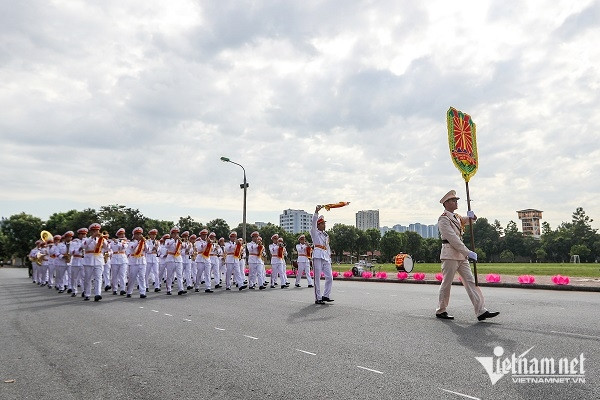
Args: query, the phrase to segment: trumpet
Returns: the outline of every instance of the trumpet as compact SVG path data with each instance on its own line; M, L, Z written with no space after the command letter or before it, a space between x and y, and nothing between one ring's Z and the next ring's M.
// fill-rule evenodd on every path
M103 230L105 231L102 231L101 235L106 239L110 238L108 237L110 236L108 231L107 230Z

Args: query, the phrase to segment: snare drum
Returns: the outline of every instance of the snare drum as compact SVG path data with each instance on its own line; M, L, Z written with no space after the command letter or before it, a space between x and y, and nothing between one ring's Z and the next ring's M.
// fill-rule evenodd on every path
M412 257L409 255L404 256L403 265L404 270L408 273L412 272L414 265Z

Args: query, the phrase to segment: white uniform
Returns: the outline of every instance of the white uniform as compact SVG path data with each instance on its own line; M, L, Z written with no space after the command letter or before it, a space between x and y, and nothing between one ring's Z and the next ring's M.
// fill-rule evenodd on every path
M296 248L298 255L297 264L298 262L298 268L296 274L296 279L295 284L299 285L303 273L305 273L306 278L310 287L314 284L310 275L310 262L308 256L308 252L310 247L305 243L297 243Z
M183 294L184 290L183 283L183 261L181 253L182 247L182 242L178 239L167 239L165 242L165 246L167 250L167 256L166 260L167 270L167 278L166 285L168 295L171 291L172 283L175 276L177 278L178 290L179 290L178 294Z
M240 290L243 289L243 278L239 266L239 258L235 256L236 249L241 252L241 243L239 250L237 241L230 241L225 243L224 250L225 259L226 267L226 289L231 289L231 276L233 273L235 281L238 286Z
M146 250L145 239L142 238L139 242L138 240L133 240L128 244L126 252L129 258L129 271L127 287L127 296L130 297L136 284L139 288L140 296L146 297L146 261L145 252Z
M94 296L101 296L102 286L102 275L105 263L104 262L103 252L109 251L107 240L101 237L92 237L84 239L82 246L85 252L83 263L85 276L84 281L84 294L87 300L90 297L92 288L92 280L94 283Z
M113 290L113 294L117 294L118 286L122 295L126 292L126 288L125 284L127 279L128 271L128 260L126 252L129 245L127 238L111 240L109 246L112 252L110 263L111 273L110 271L111 279L110 284Z
M205 290L211 290L211 282L210 271L211 267L210 258L210 248L207 252L207 246L211 245L211 249L214 244L199 238L194 243L196 255L195 261L196 275L196 281L194 286L195 290L199 290L201 282L204 282L205 286Z
M183 278L186 283L187 289L192 289L192 276L191 278L192 262L191 258L193 251L192 244L188 241L184 241L182 244L182 252L183 272L182 270Z
M53 244L48 246L48 284L49 288L56 285L56 282L54 278L55 274L56 264L57 250L57 246Z
M282 287L287 286L287 280L285 264L285 255L287 254L287 250L283 247L277 244L273 243L269 245L269 250L271 254L271 266L272 270L271 275L271 288L277 283L277 276L279 275Z
M59 288L59 293L63 293L65 289L68 285L66 278L67 269L70 264L69 258L71 243L65 243L61 242L56 246L56 256L55 260L56 268L55 267L56 275L56 284Z
M262 287L265 281L260 278L260 260L264 246L260 245L253 241L247 243L246 247L248 252L248 258L249 270L248 279L249 287L254 288L258 284Z
M153 275L154 283L154 287L155 291L160 290L160 284L161 280L159 276L159 264L158 257L159 241L155 239L149 239L145 241L146 273L146 282L149 282L149 278L151 273Z
M214 287L219 289L221 281L221 274L220 267L221 265L219 253L222 255L222 250L216 242L212 244L210 254L211 272L214 279Z
M33 283L37 283L38 275L38 266L36 262L37 256L39 252L39 248L37 245L36 247L32 249L28 255L29 258L32 264L32 279Z
M478 316L486 312L483 295L479 287L475 285L475 280L470 268L469 262L467 258L469 250L462 241L462 225L468 223L469 217L462 217L449 211L445 210L438 220L438 227L443 242L440 257L442 264L442 269L443 279L440 287L439 296L439 303L435 314L440 314L445 312L449 302L451 285L456 272L461 276L462 283L473 305L475 313Z
M83 252L82 240L76 238L71 241L70 251L71 255L71 269L69 287L73 292L72 297L74 297L78 292L78 288L79 282L84 279L84 272L83 261L84 257Z
M315 246L313 254L313 265L315 280L314 279L315 296L316 300L322 300L322 297L330 297L333 279L331 263L331 250L329 244L329 239L328 234L324 231L320 231L317 227L318 213L315 212L312 219L311 236L314 246ZM321 273L324 273L325 279L325 286L323 294L320 289L320 279Z

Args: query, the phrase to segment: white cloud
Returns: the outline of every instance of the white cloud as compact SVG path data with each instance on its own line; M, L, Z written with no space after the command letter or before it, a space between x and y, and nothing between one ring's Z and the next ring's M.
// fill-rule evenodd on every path
M3 217L23 211L45 218L53 212L119 203L138 209L150 218L169 219L190 215L202 221L224 216L232 226L241 221L241 168L218 160L224 155L246 166L249 182L248 221L265 220L277 223L279 212L288 208L312 210L316 203L345 200L352 206L331 212L330 221L354 224L354 213L361 209L379 209L382 224L434 223L440 210L438 199L451 187L464 194L464 183L449 159L445 114L450 105L472 114L478 128L480 168L470 185L474 208L478 214L503 223L517 219L515 209L539 208L554 228L580 206L598 221L600 115L599 111L600 51L595 43L600 30L599 2L537 1L517 5L485 1L466 1L459 7L447 2L310 2L238 1L208 2L180 1L165 3L160 1L52 2L20 2L0 5L0 140L0 203Z

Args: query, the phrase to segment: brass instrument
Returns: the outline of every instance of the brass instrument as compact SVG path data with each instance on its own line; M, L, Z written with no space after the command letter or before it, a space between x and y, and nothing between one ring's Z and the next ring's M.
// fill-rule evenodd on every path
M49 239L53 239L53 234L45 230L42 230L40 234L41 239L46 243Z
M41 266L43 262L44 254L40 252L39 252L35 258L35 263L39 266Z
M71 262L71 255L69 250L70 248L70 242L68 243L66 243L66 250L65 259L67 264Z
M104 252L103 257L104 255L104 263L108 263L109 258L110 256L109 252Z
M108 231L107 230L103 230L105 231L102 231L101 236L105 238L106 239L110 238L108 237L110 236Z

